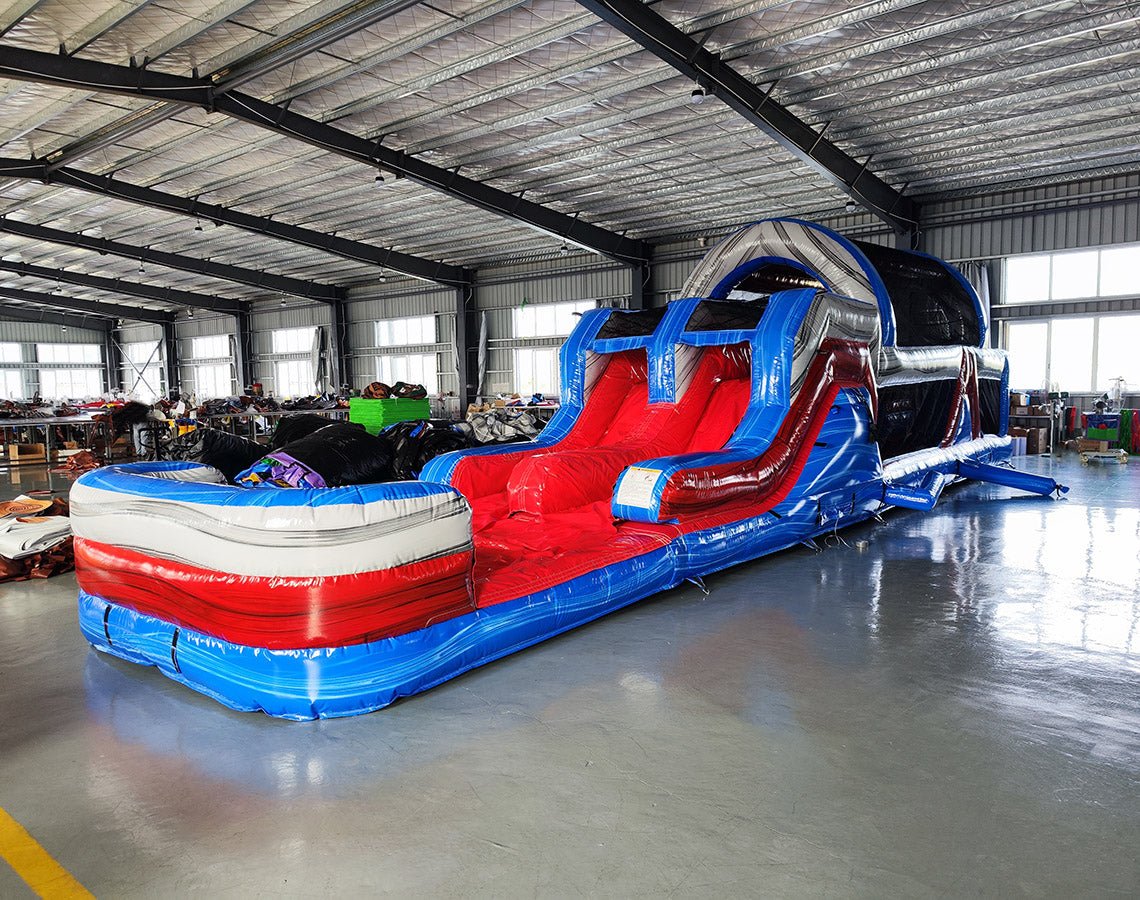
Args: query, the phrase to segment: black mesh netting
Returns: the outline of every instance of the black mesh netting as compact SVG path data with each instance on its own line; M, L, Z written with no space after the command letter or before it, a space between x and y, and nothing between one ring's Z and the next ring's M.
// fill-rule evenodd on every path
M883 387L879 389L879 412L877 426L877 437L882 457L886 459L922 449L938 446L944 436L957 384L956 379L933 381Z
M686 326L686 330L692 332L701 332L735 330L751 330L757 327L767 306L767 299L752 301L724 301L706 300L697 305Z
M981 408L981 429L984 434L999 434L1001 411L1001 379L979 379L979 400Z
M922 255L859 241L854 244L864 253L882 278L894 311L897 347L957 345L979 346L980 330L973 298L959 280L939 261Z
M653 333L665 314L667 307L658 307L632 312L614 312L606 319L598 333L597 338L602 339L648 336Z

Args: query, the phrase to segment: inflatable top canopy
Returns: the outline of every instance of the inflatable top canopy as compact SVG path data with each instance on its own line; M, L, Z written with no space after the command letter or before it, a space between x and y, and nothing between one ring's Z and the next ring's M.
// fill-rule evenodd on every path
M866 519L891 505L928 510L951 481L972 477L1046 494L1060 487L1051 481L993 465L1009 455L1007 366L1003 352L984 348L986 318L972 289L952 267L925 255L858 244L811 223L777 218L750 225L712 249L691 275L684 299L643 311L595 310L585 314L561 350L562 406L536 441L457 451L431 459L415 481L318 489L238 488L210 467L187 463L142 463L109 467L81 476L72 492L81 628L96 649L147 665L232 707L296 719L357 714L373 710L669 587Z

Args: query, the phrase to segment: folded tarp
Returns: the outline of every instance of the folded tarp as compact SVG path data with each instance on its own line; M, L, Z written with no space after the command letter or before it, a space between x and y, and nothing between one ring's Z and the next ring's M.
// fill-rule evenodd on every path
M48 550L66 540L71 534L70 520L63 516L37 517L23 520L16 518L0 519L0 556L12 560L16 560Z

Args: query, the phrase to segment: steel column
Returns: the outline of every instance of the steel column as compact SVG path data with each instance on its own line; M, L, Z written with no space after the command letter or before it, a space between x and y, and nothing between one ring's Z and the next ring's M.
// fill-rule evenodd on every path
M180 363L175 320L174 319L162 323L163 362L165 372L168 395L178 396L181 392L180 387Z
M253 384L256 380L254 368L253 335L250 312L246 309L235 314L235 330L236 370L241 383L239 387L244 388Z

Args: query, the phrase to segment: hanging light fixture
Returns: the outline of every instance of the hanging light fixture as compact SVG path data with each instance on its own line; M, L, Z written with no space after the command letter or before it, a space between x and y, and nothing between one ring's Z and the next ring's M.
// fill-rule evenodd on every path
M848 214L853 213L857 210L857 204L854 199L848 199L845 205L845 210Z
M568 256L570 251L569 250L568 244L564 243L560 246L559 251L560 255L564 256Z
M707 95L705 90L698 82L690 93L690 103L694 105L699 105L703 103Z

